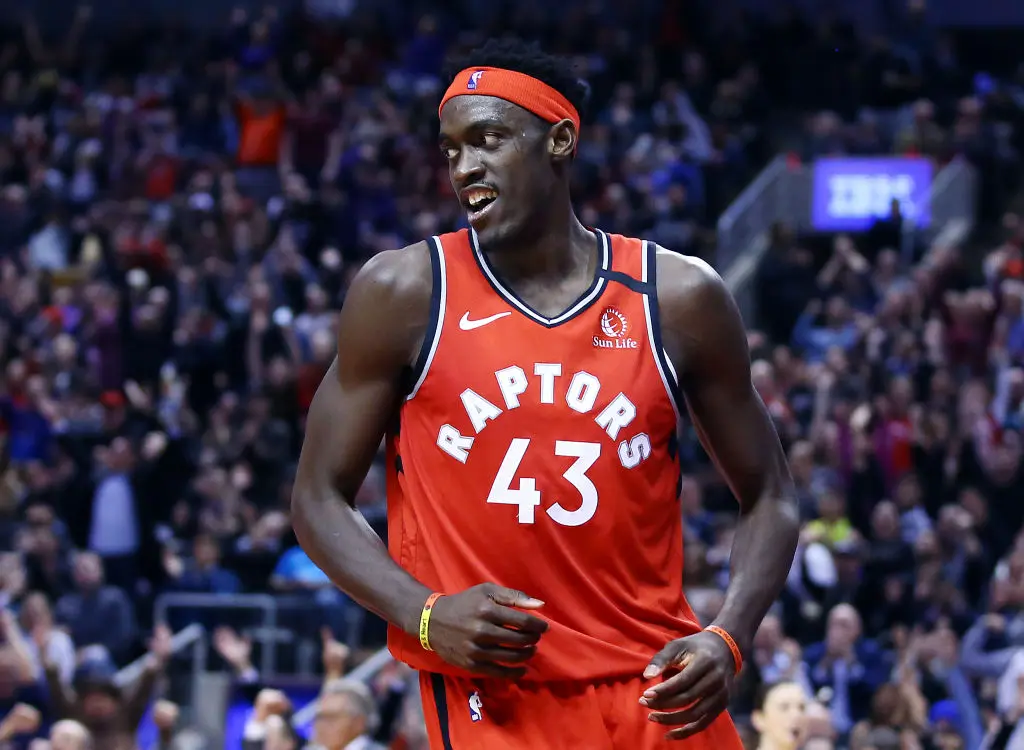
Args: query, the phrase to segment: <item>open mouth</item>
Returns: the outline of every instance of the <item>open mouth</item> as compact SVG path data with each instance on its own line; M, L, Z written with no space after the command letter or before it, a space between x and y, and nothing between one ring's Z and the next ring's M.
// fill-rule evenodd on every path
M494 189L481 187L479 188L470 188L463 193L463 204L467 211L470 222L476 222L484 216L494 204L498 197L498 193Z

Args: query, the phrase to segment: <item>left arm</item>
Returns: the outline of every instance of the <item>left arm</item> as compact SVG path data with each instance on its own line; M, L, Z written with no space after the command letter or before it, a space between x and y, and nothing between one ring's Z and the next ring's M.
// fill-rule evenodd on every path
M739 502L740 513L731 555L730 580L723 607L713 624L730 634L742 652L749 648L757 628L783 588L795 555L800 525L798 508L782 446L767 410L752 385L745 330L738 309L719 276L702 261L660 250L657 258L659 306L666 350L678 374L690 413L702 443ZM673 642L657 655L645 675L653 676L672 668L687 667L652 690L655 698L646 700L651 708L677 708L693 704L682 712L654 714L663 724L686 725L668 735L678 739L702 730L726 707L734 668L733 656L723 638L708 631Z
M705 263L681 256L659 252L658 266L670 272L659 274L659 298L665 342L680 379L692 418L702 443L738 500L740 512L731 558L730 580L723 609L714 624L730 633L742 649L748 648L762 619L781 592L792 565L800 526L798 509L785 456L771 418L751 382L746 335L739 312L720 277Z

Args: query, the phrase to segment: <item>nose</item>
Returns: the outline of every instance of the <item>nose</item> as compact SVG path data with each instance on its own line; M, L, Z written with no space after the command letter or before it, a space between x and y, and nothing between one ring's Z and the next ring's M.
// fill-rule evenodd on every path
M451 168L451 178L454 185L457 190L465 187L481 179L485 171L476 149L467 147L463 147L460 151L458 156L453 162Z

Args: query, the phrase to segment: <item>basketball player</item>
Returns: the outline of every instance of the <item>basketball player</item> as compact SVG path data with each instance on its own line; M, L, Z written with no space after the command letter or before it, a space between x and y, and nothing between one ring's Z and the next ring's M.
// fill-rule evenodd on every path
M764 406L752 388L744 328L722 280L705 264L645 242L582 226L571 206L568 175L577 149L585 88L562 63L527 45L491 42L462 65L440 103L440 147L471 228L377 255L363 267L352 283L338 324L339 355L313 400L293 496L293 524L305 551L342 590L390 622L389 644L394 655L419 671L431 748L503 750L649 750L689 737L691 747L739 748L739 739L724 709L743 653L787 576L796 546L798 517L784 456ZM702 630L683 596L677 422L686 407L707 446L741 506L726 602L714 624ZM389 552L357 513L352 502L385 434L387 439Z

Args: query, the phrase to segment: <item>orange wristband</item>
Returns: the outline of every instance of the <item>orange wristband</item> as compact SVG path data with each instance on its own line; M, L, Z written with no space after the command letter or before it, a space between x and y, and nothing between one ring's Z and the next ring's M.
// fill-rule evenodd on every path
M432 651L429 641L429 621L432 610L437 600L443 596L443 594L435 592L428 597L421 612L419 628L419 640L422 647L428 651Z
M724 628L712 625L705 628L704 630L715 634L724 640L732 654L735 666L735 674L739 674L743 665L743 659L741 651L735 641L729 633Z

